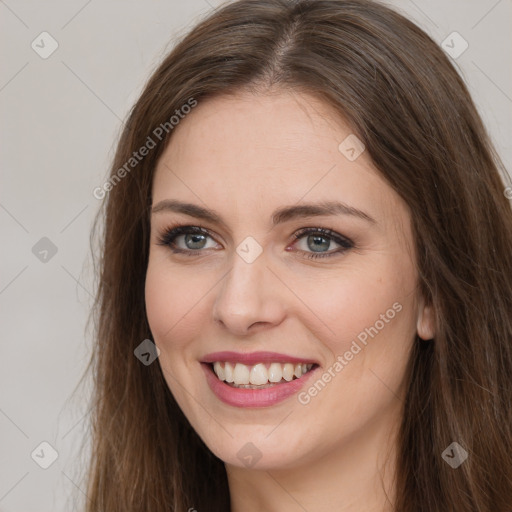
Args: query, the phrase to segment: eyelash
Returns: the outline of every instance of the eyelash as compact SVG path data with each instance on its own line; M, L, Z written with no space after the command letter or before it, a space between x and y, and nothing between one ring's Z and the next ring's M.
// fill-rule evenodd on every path
M297 241L307 235L315 234L319 235L340 245L342 248L326 253L306 253L306 258L311 259L316 259L326 257L330 257L341 254L354 247L354 243L348 238L338 234L328 229L322 228L303 228L293 235ZM157 244L169 247L173 253L178 253L190 256L194 256L200 253L202 249L192 250L177 249L174 244L174 240L179 236L183 234L201 234L213 238L209 231L203 228L196 226L171 226L165 230L158 238Z

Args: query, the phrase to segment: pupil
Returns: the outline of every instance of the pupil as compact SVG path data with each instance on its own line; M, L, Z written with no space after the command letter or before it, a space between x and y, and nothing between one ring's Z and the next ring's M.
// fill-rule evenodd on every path
M205 236L200 234L187 234L185 238L185 242L189 248L194 249L201 249L204 245L205 240ZM199 247L189 247L188 241L189 242L190 240L193 244L195 243L199 243L203 242L203 244Z
M317 248L323 249L321 248L328 249L330 241L325 238L321 236L310 235L308 238L309 243L312 239L315 246L311 247L313 251L317 252L321 252L323 251L318 251ZM322 241L324 242L322 245Z

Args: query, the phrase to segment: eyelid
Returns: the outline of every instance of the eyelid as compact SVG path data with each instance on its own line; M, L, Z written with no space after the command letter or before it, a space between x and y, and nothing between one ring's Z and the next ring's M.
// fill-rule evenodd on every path
M177 237L188 234L201 234L206 236L218 243L212 234L209 229L194 225L184 224L175 224L177 225L172 225L165 228L157 235L157 244L160 245L167 246L176 252L187 253L196 253L203 252L202 250L198 250L176 249L177 250L172 249L171 245Z
M295 232L293 236L297 239L303 238L307 234L320 234L334 241L340 245L344 247L354 247L354 242L349 238L328 228L314 227L306 227L299 230Z

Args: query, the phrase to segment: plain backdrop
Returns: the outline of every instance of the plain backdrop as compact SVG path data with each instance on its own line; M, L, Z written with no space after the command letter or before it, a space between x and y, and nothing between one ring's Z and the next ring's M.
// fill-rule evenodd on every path
M92 194L93 188L103 185L123 119L140 93L145 80L177 38L221 3L213 0L148 0L65 0L0 0L1 67L0 74L1 154L0 224L2 229L0 291L1 337L0 378L0 512L35 512L76 510L73 496L84 492L79 476L83 466L76 452L88 428L87 387L72 395L89 357L92 336L85 329L92 298L93 284L89 251L89 231L100 202ZM512 37L510 27L512 0L388 0L389 4L398 8L432 36L442 46L446 39L458 51L469 45L458 58L451 57L466 82L509 172L512 159L511 137L512 87Z

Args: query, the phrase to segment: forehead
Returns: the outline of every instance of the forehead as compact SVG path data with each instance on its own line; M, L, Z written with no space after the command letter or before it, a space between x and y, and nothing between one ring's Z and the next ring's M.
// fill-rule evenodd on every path
M310 95L285 91L278 93L259 95L246 92L212 98L198 104L174 129L169 143L158 163L153 182L153 203L170 197L213 205L218 209L232 207L263 214L267 206L269 211L283 204L292 204L302 200L310 202L316 200L341 200L355 206L365 206L374 218L396 211L397 196L376 170L366 151L352 161L338 148L342 142L355 136L349 125L325 103Z

